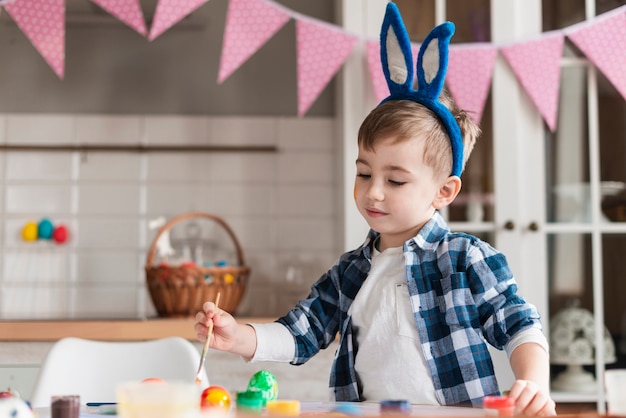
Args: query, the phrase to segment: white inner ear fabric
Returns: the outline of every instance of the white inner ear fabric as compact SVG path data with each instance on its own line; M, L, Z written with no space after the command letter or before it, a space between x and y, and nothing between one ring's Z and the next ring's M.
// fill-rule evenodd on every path
M423 70L426 82L430 83L436 76L439 70L439 50L438 39L433 39L429 44L424 52L422 59Z
M404 56L400 48L398 40L391 26L388 29L386 44L388 67L390 78L393 82L401 85L405 83L407 79L407 74L408 72L405 63Z

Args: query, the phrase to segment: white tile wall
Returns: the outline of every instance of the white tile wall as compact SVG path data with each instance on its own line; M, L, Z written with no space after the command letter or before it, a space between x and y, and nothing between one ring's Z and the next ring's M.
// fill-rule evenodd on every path
M93 143L102 144L137 144L142 135L144 119L131 116L79 115L75 117L75 141L82 144L89 144Z
M206 144L209 139L210 123L210 118L202 116L148 116L144 118L145 130L145 141L151 144L171 145L174 144Z
M0 319L149 317L156 315L145 287L144 269L147 252L156 233L148 227L149 221L161 216L168 218L190 211L210 212L222 217L235 232L252 272L246 294L239 310L240 315L272 316L281 314L338 258L340 245L334 234L339 228L334 198L338 184L335 168L337 151L334 119L319 118L226 117L155 115L0 114L0 144L116 144L277 146L277 152L173 152L169 153L38 151L0 151ZM69 229L70 239L62 245L47 241L23 242L20 231L27 221L39 222L44 217ZM215 226L203 242L227 242L228 238ZM183 232L175 228L171 232L172 237L179 238Z
M76 142L75 131L75 123L76 117L72 115L65 115L53 114L49 115L37 114L7 114L5 139L7 143L20 144L52 144L56 143L67 144Z

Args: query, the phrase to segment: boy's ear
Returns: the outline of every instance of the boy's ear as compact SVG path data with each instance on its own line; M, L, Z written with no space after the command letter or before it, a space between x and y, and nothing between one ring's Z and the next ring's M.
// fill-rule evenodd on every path
M434 200L433 205L436 209L441 209L447 206L452 203L460 191L462 183L460 177L453 175L446 178L446 179L440 188Z

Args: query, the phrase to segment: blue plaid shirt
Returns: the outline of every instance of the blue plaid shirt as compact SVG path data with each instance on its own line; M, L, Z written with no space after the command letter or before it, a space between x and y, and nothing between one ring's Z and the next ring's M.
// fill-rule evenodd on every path
M535 307L516 294L517 286L504 255L476 237L462 233L452 233L439 213L435 214L419 233L403 245L406 270L406 279L423 352L432 377L438 400L443 405L469 404L480 407L483 396L500 394L486 342L500 349L518 332L533 327L541 329L540 316ZM371 265L371 246L379 234L371 230L362 246L345 254L314 284L308 297L297 304L288 314L277 320L288 328L295 338L296 354L292 364L303 364L320 350L328 347L339 333L339 346L333 362L329 384L332 399L338 401L364 401L354 366L358 344L352 328L349 308L367 276Z

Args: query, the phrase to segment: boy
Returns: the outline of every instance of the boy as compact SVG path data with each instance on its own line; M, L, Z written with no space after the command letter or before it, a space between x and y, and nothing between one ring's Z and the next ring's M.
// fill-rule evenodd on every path
M447 62L447 46L454 29L449 22L434 29L423 43L418 60L418 89L413 91L410 44L397 10L390 2L381 35L383 69L392 94L368 115L359 130L355 202L371 229L363 246L344 254L313 286L308 297L297 304L288 314L271 324L240 324L230 315L208 301L196 317L195 331L200 341L206 340L208 323L214 325L211 347L238 354L251 361L282 361L301 364L340 337L330 377L331 399L338 401L379 401L385 399L407 399L415 404L445 405L470 404L480 407L484 396L500 394L486 342L507 351L516 380L509 394L515 401L517 412L527 415L555 415L554 404L550 397L548 349L536 309L516 294L517 286L502 254L474 236L451 232L438 211L453 202L461 187L460 175L480 130L446 93L441 95ZM434 60L424 54L439 54Z

